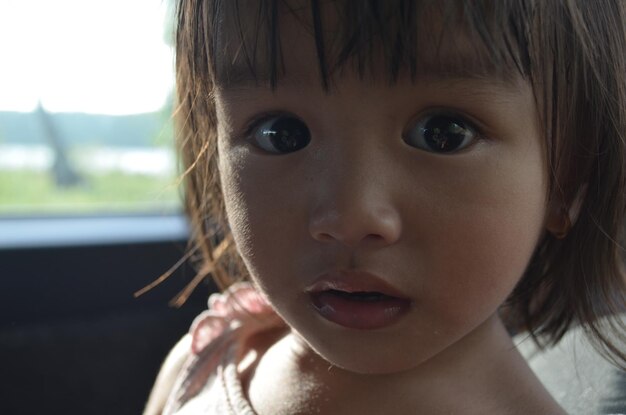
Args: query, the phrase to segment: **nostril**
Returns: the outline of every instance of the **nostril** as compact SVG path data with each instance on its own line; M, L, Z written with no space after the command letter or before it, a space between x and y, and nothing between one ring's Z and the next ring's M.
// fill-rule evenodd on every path
M369 240L373 242L381 241L381 240L385 239L384 237L378 234L369 234L363 239L365 240Z
M314 239L315 239L321 242L329 242L336 239L331 235L327 233L316 233L318 234L314 234Z
M377 234L371 233L364 236L352 235L347 235L339 232L335 234L326 232L319 232L312 235L315 240L325 243L332 242L337 242L350 247L355 247L360 244L371 244L376 245L381 243L385 243L386 239L384 236Z
M338 243L353 248L361 244L374 245L381 245L393 244L399 237L401 229L400 218L397 211L390 209L377 209L360 205L360 209L355 209L353 204L351 211L342 215L336 210L319 211L311 217L309 225L309 232L312 238L319 242L328 243Z

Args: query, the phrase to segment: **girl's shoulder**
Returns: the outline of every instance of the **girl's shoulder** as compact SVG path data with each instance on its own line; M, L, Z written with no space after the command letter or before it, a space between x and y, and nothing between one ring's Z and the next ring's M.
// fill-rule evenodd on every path
M154 415L161 414L165 406L167 400L173 388L177 378L185 363L189 358L191 354L191 343L192 341L191 334L186 334L178 342L169 353L165 359L161 367L154 384L144 411L144 415Z
M517 346L537 376L552 395L567 412L573 414L589 414L596 413L619 414L626 414L626 372L613 365L601 356L587 339L583 327L577 327L570 330L556 346L543 350L539 350L532 341L529 335L519 334L514 340ZM626 323L626 314L622 314L618 317Z
M212 395L218 399L226 390L216 394L214 389L229 386L238 394L241 387L238 377L238 366L254 343L251 339L263 333L286 327L284 322L274 311L267 300L249 283L237 283L223 293L213 294L209 299L209 307L194 320L189 333L183 337L167 356L155 383L145 410L144 415L177 413L197 396L202 395L204 401L210 400ZM222 382L214 382L218 378Z

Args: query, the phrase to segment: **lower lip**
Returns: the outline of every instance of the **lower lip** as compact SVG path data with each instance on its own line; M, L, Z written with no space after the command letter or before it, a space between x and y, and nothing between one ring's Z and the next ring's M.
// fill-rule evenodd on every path
M312 303L317 312L324 318L332 322L344 327L363 330L370 330L382 328L390 325L395 322L409 310L410 304L410 300L392 297L385 297L375 300L360 300L338 295L328 291L325 291L311 294Z

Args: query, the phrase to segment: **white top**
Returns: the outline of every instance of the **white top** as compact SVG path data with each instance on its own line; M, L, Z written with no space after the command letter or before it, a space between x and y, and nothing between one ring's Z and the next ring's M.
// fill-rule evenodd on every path
M252 336L287 325L274 311L265 298L248 283L239 283L231 287L222 294L213 294L209 300L209 310L202 313L195 319L190 331L191 337L190 346L191 352L179 373L163 410L163 415L252 415L256 414L245 396L237 368L243 357L249 355L248 341Z

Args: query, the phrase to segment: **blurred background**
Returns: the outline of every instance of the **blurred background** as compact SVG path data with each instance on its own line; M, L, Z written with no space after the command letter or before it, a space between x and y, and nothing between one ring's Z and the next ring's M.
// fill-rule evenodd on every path
M139 211L172 211L179 207L174 182L176 170L172 146L171 103L174 90L171 5L160 0L107 1L86 0L31 1L1 0L0 5L0 176L0 212L4 214L120 212Z
M180 261L187 247L188 227L181 208L171 115L175 95L173 37L174 0L0 0L0 414L140 414L164 355L187 330L194 316L206 306L206 298L214 288L204 283L180 309L167 304L195 276L193 268L184 262L167 281L136 299L134 294Z

